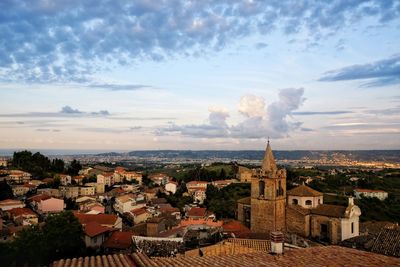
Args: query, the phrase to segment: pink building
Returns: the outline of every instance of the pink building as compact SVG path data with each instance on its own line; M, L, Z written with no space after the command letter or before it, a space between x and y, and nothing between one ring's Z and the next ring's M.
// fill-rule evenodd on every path
M47 198L49 199L42 200L38 203L37 208L38 208L38 212L43 213L51 213L60 212L64 210L64 200L55 198Z

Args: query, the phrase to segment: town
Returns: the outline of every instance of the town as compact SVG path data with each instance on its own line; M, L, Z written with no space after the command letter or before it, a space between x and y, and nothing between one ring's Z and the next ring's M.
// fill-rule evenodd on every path
M152 266L154 257L165 258L165 264L172 264L174 258L184 260L188 263L199 257L230 255L244 255L251 252L275 253L280 254L287 250L312 249L319 253L334 245L339 254L346 258L346 248L355 248L372 258L381 259L377 255L382 254L392 257L400 257L400 176L400 170L391 168L379 169L329 168L291 167L283 168L277 165L269 142L264 157L259 160L261 166L242 165L237 162L178 165L167 164L162 167L130 169L121 165L96 163L85 165L74 159L67 164L61 158L50 159L38 152L20 151L1 163L0 177L1 247L0 258L7 266L42 265L64 266L66 259L88 261L103 255L113 255L114 260L146 262L143 266ZM394 258L390 258L395 264L400 262ZM128 257L133 252L133 258Z

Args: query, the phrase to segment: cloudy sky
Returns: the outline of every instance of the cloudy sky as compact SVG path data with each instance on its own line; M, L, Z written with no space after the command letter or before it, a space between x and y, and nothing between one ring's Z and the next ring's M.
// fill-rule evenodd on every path
M311 1L203 0L199 1L167 0L106 1L96 0L1 0L0 5L0 149L90 149L105 150L168 149L263 149L267 138L272 140L274 149L400 149L400 1L377 0L373 1Z

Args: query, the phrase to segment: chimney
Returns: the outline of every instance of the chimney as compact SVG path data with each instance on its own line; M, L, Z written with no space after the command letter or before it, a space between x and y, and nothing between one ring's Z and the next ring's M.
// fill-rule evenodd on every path
M276 231L270 233L271 243L271 253L276 254L282 254L283 252L284 238L284 234L281 232Z
M348 199L348 206L354 206L354 199L351 195Z

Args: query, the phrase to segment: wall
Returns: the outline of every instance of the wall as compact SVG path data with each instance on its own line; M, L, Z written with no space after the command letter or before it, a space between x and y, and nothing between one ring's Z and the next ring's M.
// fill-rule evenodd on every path
M308 214L305 215L289 207L286 210L287 230L288 232L297 234L304 237L308 237L310 234L310 215Z

